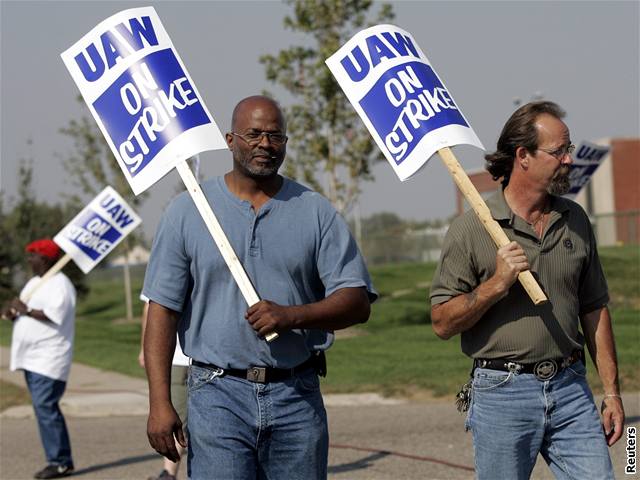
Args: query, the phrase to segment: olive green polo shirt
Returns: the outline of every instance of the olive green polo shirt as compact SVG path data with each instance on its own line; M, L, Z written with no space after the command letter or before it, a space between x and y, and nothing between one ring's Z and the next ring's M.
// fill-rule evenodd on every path
M552 196L550 216L543 237L539 239L531 226L511 211L501 190L486 202L493 216L511 240L518 242L525 252L532 272L549 299L545 305L535 306L519 282L514 283L507 296L493 305L473 327L461 334L462 352L473 358L504 358L529 363L547 358L568 356L572 351L584 347L584 338L579 329L579 316L606 305L609 299L607 286L598 255L594 235L587 215L577 203L564 198ZM439 264L435 274L431 292L431 305L443 303L456 296L471 292L481 283L489 279L495 273L497 248L475 213L470 210L453 221L445 239Z

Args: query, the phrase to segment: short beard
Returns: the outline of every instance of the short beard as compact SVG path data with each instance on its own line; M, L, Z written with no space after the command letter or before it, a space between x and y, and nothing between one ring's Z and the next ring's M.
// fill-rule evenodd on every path
M276 176L282 164L282 161L278 161L273 158L274 162L266 166L260 166L251 164L252 157L240 157L239 160L233 159L238 164L248 177L256 179L263 179Z
M251 177L256 178L263 178L270 177L276 175L279 169L279 165L275 165L268 167L260 167L256 168L249 164L243 165L245 170Z
M553 178L550 184L547 189L548 193L555 195L562 196L569 192L571 186L570 179L570 167L565 165L566 166L561 167Z

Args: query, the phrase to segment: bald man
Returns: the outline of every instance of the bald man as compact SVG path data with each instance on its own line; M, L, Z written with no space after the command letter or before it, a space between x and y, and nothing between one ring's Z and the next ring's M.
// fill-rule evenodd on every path
M242 99L233 112L231 130L225 137L233 158L233 169L225 175L203 183L203 190L262 301L248 307L188 194L180 195L168 206L155 237L142 293L151 300L145 340L145 357L150 389L149 439L152 446L169 459L178 460L174 437L184 445L181 422L172 405L170 395L170 368L177 330L184 353L193 359L189 374L188 413L188 471L191 479L321 479L327 476L328 438L326 413L320 392L318 375L324 373L324 351L332 345L335 330L368 321L371 303L376 297L364 261L344 221L324 197L277 173L286 155L286 120L276 101L259 95ZM275 331L280 336L270 344L263 337Z

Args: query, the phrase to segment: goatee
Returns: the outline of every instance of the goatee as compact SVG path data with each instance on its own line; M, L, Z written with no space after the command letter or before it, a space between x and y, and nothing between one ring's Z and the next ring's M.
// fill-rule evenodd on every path
M551 194L560 196L564 195L569 191L571 186L570 181L570 167L568 166L561 167L553 178L550 184L546 190Z

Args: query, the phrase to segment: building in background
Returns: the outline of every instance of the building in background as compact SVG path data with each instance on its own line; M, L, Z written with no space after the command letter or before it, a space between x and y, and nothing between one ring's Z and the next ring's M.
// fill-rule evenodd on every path
M605 157L587 185L580 192L575 199L585 210L591 218L599 245L640 244L640 138L614 138L600 140L593 143L611 146L609 154ZM485 169L468 172L468 176L483 198L489 198L500 186L500 182L494 181ZM456 202L458 215L470 208L460 191L456 187Z

